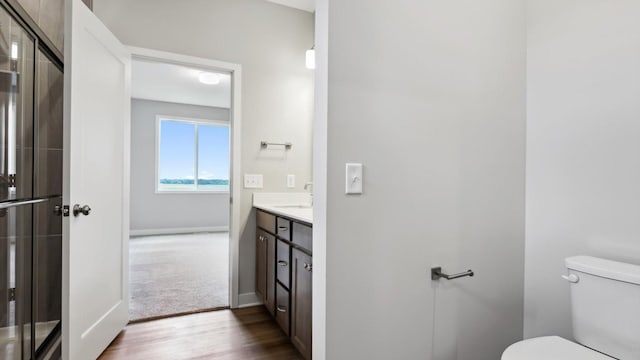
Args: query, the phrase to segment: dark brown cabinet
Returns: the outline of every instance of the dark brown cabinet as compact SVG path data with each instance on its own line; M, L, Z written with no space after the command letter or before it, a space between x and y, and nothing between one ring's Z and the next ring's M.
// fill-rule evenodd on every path
M299 222L280 215L276 215L257 209L256 272L256 292L282 329L287 334L294 345L307 360L311 360L312 328L312 227L308 224Z
M313 268L312 261L312 257L297 249L293 249L292 254L292 258L291 301L292 305L291 310L291 329L290 334L291 340L296 347L303 355L307 359L311 359L312 330L312 272Z
M262 230L258 230L256 236L256 293L263 302L273 316L275 309L275 244L276 240L275 237Z

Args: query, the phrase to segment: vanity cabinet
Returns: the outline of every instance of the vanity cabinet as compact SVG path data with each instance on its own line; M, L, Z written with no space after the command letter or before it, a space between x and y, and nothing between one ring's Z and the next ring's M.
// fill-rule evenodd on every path
M311 360L312 325L312 228L309 224L298 221L279 214L274 214L257 209L256 214L257 229L256 252L256 292L258 296L294 345L307 360Z

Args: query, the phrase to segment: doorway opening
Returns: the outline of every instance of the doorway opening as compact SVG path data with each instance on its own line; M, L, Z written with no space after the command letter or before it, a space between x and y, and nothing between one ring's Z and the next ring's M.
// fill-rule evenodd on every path
M131 173L129 271L130 302L129 315L131 321L140 321L237 306L237 232L233 232L234 212L231 199L238 189L233 182L239 146L239 126L238 99L234 93L239 84L239 66L208 60L132 47L131 124Z

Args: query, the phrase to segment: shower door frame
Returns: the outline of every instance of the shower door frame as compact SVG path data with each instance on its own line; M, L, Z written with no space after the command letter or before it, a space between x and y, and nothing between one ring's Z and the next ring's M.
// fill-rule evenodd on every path
M248 301L240 303L239 284L239 246L241 233L240 228L240 202L242 185L241 166L241 146L242 142L241 113L241 100L242 66L239 64L161 51L145 48L128 46L133 60L142 60L197 68L214 72L222 72L229 73L231 77L231 92L230 125L231 132L230 155L230 204L229 243L229 308L238 308ZM254 299L248 299L252 304Z

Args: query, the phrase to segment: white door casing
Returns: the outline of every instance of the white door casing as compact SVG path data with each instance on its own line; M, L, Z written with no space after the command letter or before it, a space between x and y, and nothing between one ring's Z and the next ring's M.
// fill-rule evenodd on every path
M229 286L229 303L231 308L236 308L247 305L247 301L242 301L239 292L239 260L241 228L240 211L242 183L241 168L242 128L241 124L242 114L241 98L242 90L242 66L239 64L204 58L197 57L145 48L129 46L128 48L134 59L184 66L205 70L226 72L231 75L231 86L232 98L230 118L231 134L231 151L230 186L231 196L229 233L230 237ZM255 301L251 299L249 303Z
M128 322L128 302L129 174L130 120L130 86L131 54L80 0L67 0L65 4L65 23L64 164L64 204L70 206L71 214L63 221L63 359L68 360L96 359ZM92 208L90 215L73 216L73 204L88 205Z

